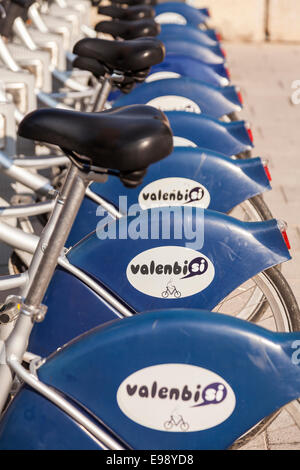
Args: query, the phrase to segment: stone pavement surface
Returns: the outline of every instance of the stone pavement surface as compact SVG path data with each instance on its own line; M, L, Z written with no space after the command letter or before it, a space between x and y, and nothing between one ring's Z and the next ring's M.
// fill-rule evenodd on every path
M228 43L224 45L228 55L228 62L230 69L233 83L240 86L245 104L242 117L250 122L254 137L255 148L252 154L268 160L271 173L273 190L265 194L264 198L275 217L284 220L288 223L288 234L292 247L291 254L293 259L283 265L283 273L290 284L300 305L300 105L292 105L291 98L293 92L292 83L296 80L300 80L300 45L265 44L242 44ZM249 450L300 450L300 422L296 423L292 404L288 412L284 409L264 433L242 448Z

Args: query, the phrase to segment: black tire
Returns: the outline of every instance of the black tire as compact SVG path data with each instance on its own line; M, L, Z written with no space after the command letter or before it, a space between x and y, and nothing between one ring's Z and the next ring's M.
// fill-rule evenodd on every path
M239 159L247 159L252 158L253 154L252 156L252 152L251 150L247 150L245 151L240 153L236 155L236 158Z
M258 221L265 221L270 220L274 218L271 211L270 210L264 200L262 195L258 195L249 199L246 203L249 204L257 215L254 219ZM257 313L258 317L262 317L262 316L265 312L267 308L267 303L262 303L264 304L261 304ZM281 270L281 265L278 265L277 268L280 272Z
M258 297L259 302L263 301L270 310L269 319L272 318L273 324L271 328L275 331L280 332L289 332L300 331L300 310L294 295L287 281L280 271L275 267L271 267L255 276L244 283L245 289L239 287L232 292L215 307L213 311L220 314L225 313L230 314L230 311L236 317L256 324L261 321L264 312L258 306L256 309L252 307L253 303L253 293ZM237 310L234 309L237 298L242 296L246 293L247 296ZM251 308L250 312L247 306L250 301ZM251 289L248 287L251 282Z
M265 202L262 195L256 195L240 204L231 210L228 214L234 217L239 218L239 217L231 214L235 209L241 207L244 211L247 215L247 206L250 206L250 212L248 208L248 212L249 216L248 221L265 221L270 220L274 218L269 208Z
M245 159L252 158L252 152L251 150L247 150L243 152L234 156L238 159ZM227 115L231 122L239 121L241 120L239 116L238 116L236 112L233 112Z
M233 122L235 121L239 121L240 119L236 112L231 112L233 113L230 113L227 115L229 119Z
M262 195L258 195L249 199L249 201L253 206L257 212L261 217L262 222L263 221L270 220L274 218L269 208L265 202Z
M290 286L287 281L283 275L276 266L268 269L264 271L269 280L273 285L276 289L281 297L282 301L285 305L287 314L287 319L289 323L290 332L295 332L300 331L300 312L298 304L296 299ZM256 323L260 320L262 316L261 312L259 312L253 317L252 321Z

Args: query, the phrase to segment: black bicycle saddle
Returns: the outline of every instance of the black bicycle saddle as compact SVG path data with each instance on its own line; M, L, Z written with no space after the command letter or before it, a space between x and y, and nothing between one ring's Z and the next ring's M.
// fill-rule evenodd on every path
M27 9L36 1L34 0L10 0L12 4L13 3L16 4L22 7L23 8Z
M90 71L97 79L105 75L105 73L108 73L109 71L105 66L100 63L96 59L92 59L87 57L82 57L78 56L73 60L72 65L73 67L81 69L81 70Z
M108 68L101 64L95 59L84 57L77 56L72 63L73 67L79 68L79 69L91 72L95 76L96 80L108 73L109 74L110 72ZM149 73L149 69L147 69L142 71L136 72L134 76L125 75L121 82L114 82L114 86L120 89L125 94L130 92L134 87L136 83L141 83L145 80Z
M115 39L119 37L126 40L134 39L144 37L153 37L158 35L161 30L160 25L150 18L145 19L132 21L121 20L107 21L102 21L95 25L95 31L105 33L112 35Z
M111 71L117 70L123 72L133 73L137 71L147 69L156 64L160 63L164 59L165 51L163 43L156 38L141 38L128 41L116 41L104 40L96 38L86 38L82 39L76 43L73 49L74 54L95 59L106 66Z
M153 18L155 15L155 11L150 6L146 5L136 5L128 8L124 8L114 5L108 5L106 6L102 6L98 7L98 13L113 18L121 20L127 20L132 21L140 19L149 18Z
M171 153L173 146L172 132L167 118L162 112L153 107L142 105L132 105L123 107L114 108L100 113L91 113L72 111L54 108L37 110L32 112L26 116L19 125L18 134L24 138L56 145L63 149L67 154L71 154L73 159L84 168L94 167L117 170L124 174L143 171L151 164L162 159Z

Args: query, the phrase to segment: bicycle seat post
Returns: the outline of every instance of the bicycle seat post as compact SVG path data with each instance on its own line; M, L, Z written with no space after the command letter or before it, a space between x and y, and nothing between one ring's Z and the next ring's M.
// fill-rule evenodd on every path
M48 245L41 247L39 244L37 250L42 249L43 255L35 274L30 288L25 299L24 304L38 308L41 303L53 273L57 264L57 260L61 253L78 211L85 194L85 192L88 182L81 174L79 169L75 165L71 165L66 178L65 183L56 204L62 206L58 217L50 235Z
M100 82L99 87L96 92L90 105L90 110L93 112L99 112L105 110L105 104L107 101L110 93L115 83L121 83L125 78L122 72L115 71L111 74L105 74L102 82Z
M104 109L105 105L105 104L110 93L112 88L112 84L110 75L106 74L103 78L103 81L99 83L99 89L98 86L91 102L88 110L92 112L102 111Z

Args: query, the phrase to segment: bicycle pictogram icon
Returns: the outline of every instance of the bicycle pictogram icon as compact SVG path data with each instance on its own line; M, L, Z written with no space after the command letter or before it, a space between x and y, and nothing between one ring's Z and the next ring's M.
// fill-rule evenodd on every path
M187 432L189 428L189 424L186 422L184 420L182 416L183 415L178 415L178 419L176 420L174 416L175 415L171 415L170 420L169 420L164 423L164 427L166 430L170 430L174 428L175 427L179 427L180 430L184 432Z
M166 287L166 290L161 293L162 297L165 298L172 297L179 298L181 297L181 293L176 287L173 283L172 281L169 281Z

